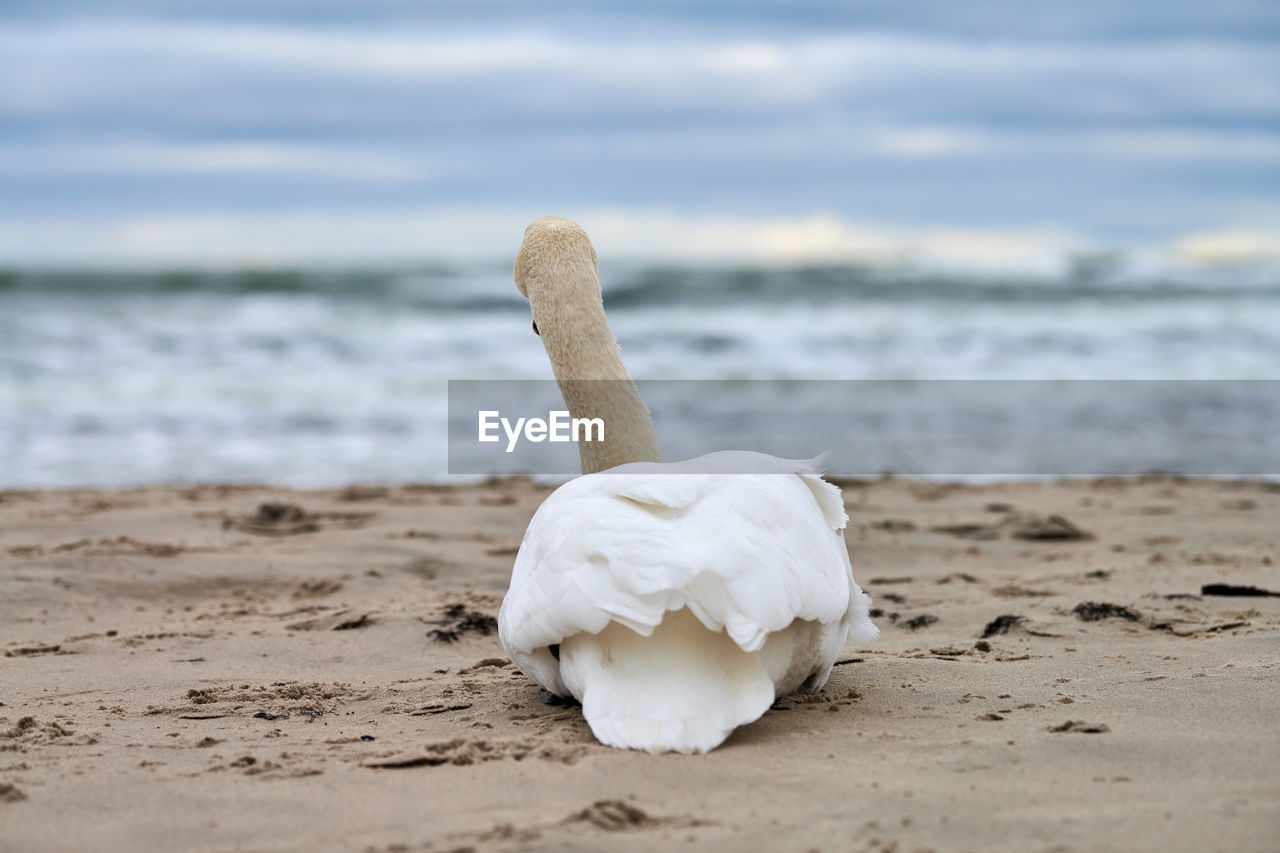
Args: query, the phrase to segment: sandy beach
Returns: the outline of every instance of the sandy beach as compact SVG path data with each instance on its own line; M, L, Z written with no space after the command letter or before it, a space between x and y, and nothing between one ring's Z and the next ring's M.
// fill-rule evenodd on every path
M848 647L822 695L787 698L708 756L647 756L596 744L576 707L552 705L505 659L492 626L525 525L550 488L519 478L466 487L404 486L301 492L255 486L0 493L0 848L6 851L271 850L461 851L690 849L859 851L1040 850L1275 850L1280 837L1280 597L1201 595L1208 583L1280 589L1280 487L1153 477L1050 484L934 485L897 479L841 483L852 519L847 538L857 578L875 600L882 638L869 647Z

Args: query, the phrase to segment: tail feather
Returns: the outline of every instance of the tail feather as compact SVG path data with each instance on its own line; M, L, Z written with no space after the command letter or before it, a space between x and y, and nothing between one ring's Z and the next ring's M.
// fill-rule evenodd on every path
M660 625L646 638L615 622L596 635L582 633L565 640L560 647L560 670L565 686L582 701L584 715L597 739L614 747L658 751L705 752L719 745L736 727L760 718L775 700L775 686L762 655L743 651L725 632L710 632L688 609L667 613Z

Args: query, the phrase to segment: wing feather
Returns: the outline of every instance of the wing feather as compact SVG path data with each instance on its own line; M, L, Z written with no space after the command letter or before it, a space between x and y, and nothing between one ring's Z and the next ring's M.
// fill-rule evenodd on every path
M614 620L647 637L667 611L687 607L708 630L724 629L743 651L759 650L768 635L799 619L826 624L847 621L854 608L866 615L865 597L854 582L841 531L847 520L838 488L820 479L821 460L784 460L756 453L723 452L680 463L637 463L578 478L555 491L534 515L515 563L511 586L500 613L500 635L509 652L525 656L579 633L597 634ZM526 674L552 689L545 681L526 669Z

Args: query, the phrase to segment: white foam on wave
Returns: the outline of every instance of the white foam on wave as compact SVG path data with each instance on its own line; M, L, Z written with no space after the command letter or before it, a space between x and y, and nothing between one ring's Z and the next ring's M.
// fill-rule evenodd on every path
M0 486L117 485L154 481L251 480L300 485L435 478L445 475L445 393L447 379L550 378L550 370L524 307L503 274L489 264L469 272L394 274L392 288L339 278L313 289L301 284L201 288L200 281L164 287L18 284L0 290ZM959 379L1280 379L1280 286L1260 274L1154 281L1102 270L1078 283L897 277L882 270L642 270L623 267L605 285L634 283L629 296L609 308L631 372L639 378Z

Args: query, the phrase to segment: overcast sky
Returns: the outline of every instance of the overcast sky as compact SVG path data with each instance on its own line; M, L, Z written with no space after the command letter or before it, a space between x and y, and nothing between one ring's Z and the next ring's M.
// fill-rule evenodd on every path
M1078 248L1135 247L1213 260L1280 252L1280 5L1269 0L1005 2L439 2L354 0L7 2L0 14L0 262L185 259L221 262L512 253L527 218L549 212L581 219L603 248L621 253L799 258L860 257L915 251L997 263Z

